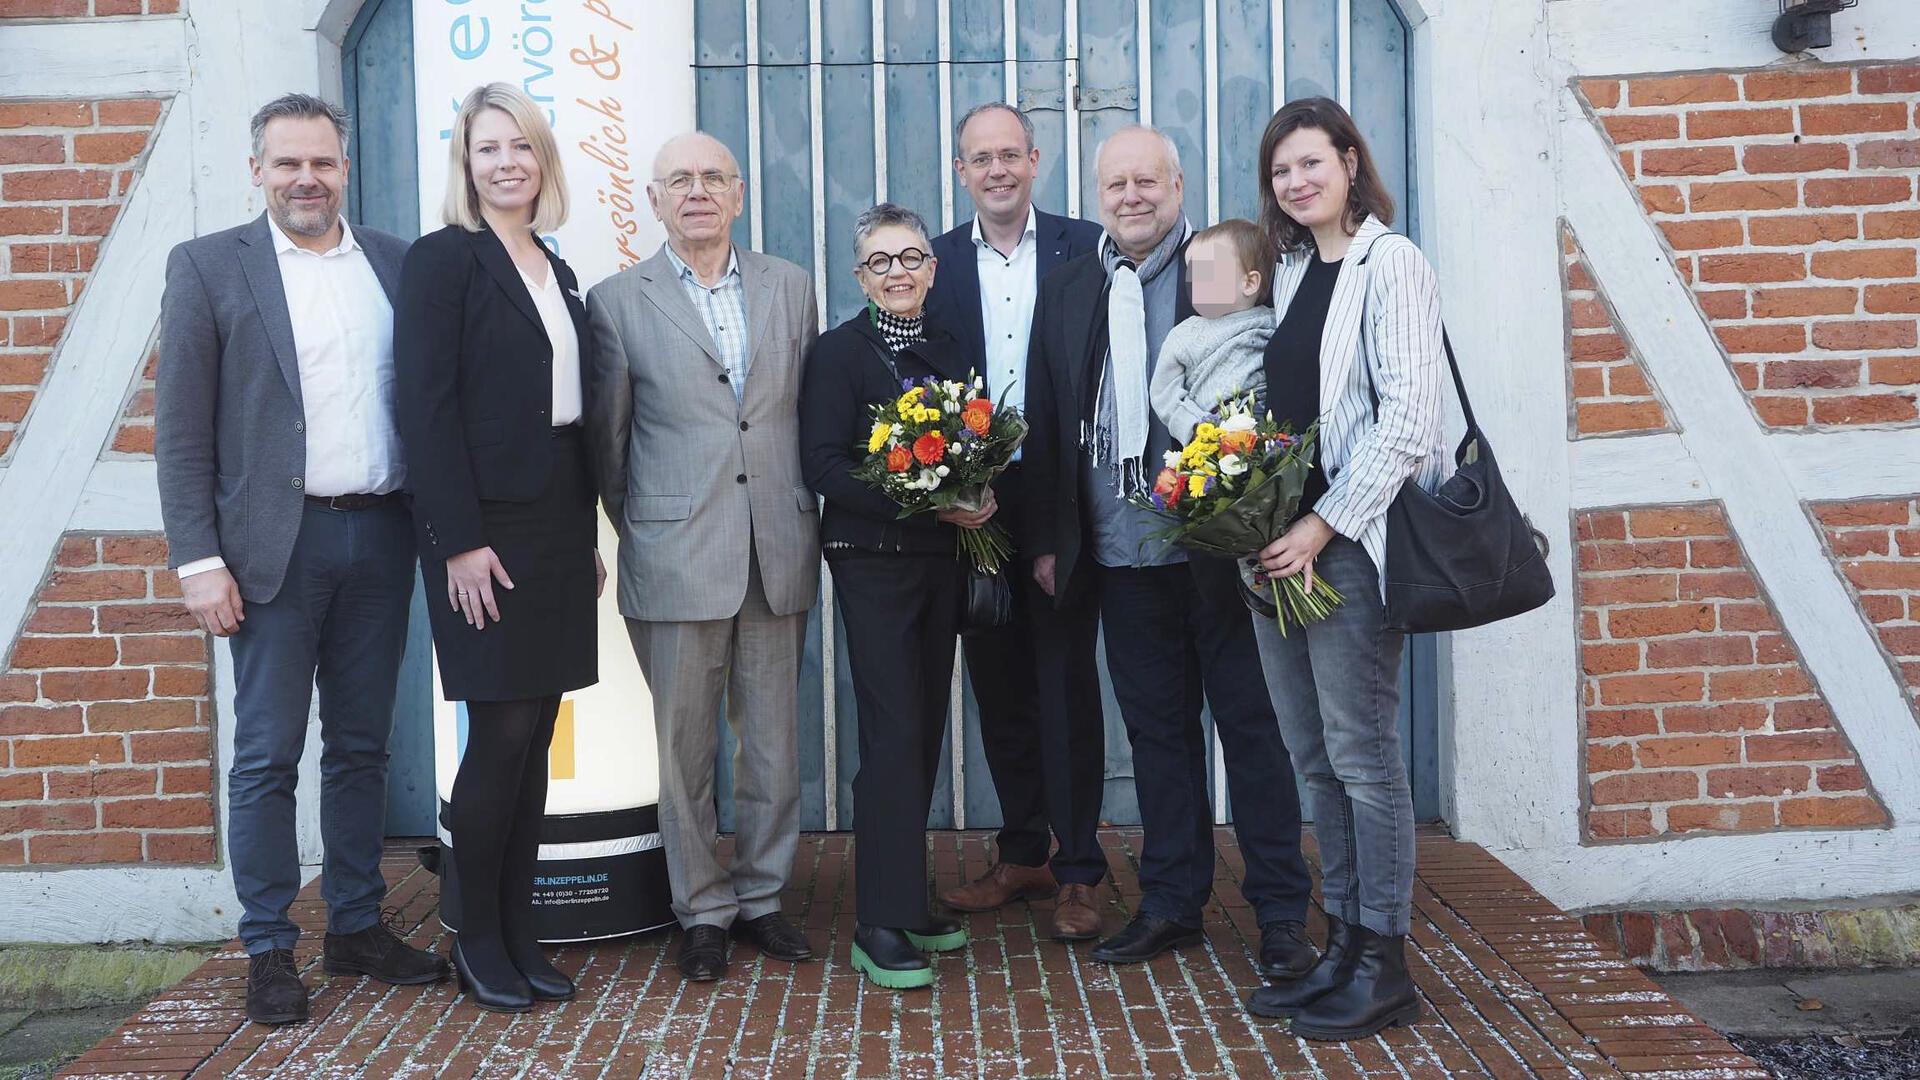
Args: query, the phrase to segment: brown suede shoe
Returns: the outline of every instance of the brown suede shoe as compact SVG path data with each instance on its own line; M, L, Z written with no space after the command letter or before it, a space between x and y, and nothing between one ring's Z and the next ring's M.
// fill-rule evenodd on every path
M1083 884L1067 884L1060 887L1052 922L1052 936L1057 939L1070 941L1089 940L1099 937L1101 928L1101 919L1095 898L1094 887Z
M983 912L995 910L1016 899L1043 899L1053 896L1059 887L1050 869L1045 866L1031 867L998 862L984 875L972 883L946 891L939 896L942 903L953 909L966 912Z

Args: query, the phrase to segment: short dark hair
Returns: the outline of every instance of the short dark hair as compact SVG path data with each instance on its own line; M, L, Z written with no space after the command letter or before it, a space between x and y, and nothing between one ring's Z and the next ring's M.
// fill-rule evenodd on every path
M1273 245L1266 232L1253 222L1244 218L1230 218L1196 232L1189 243L1189 251L1194 243L1219 238L1232 244L1242 270L1258 272L1261 276L1261 288L1255 303L1262 306L1271 302L1275 257Z
M1026 140L1026 148L1030 150L1035 146L1035 130L1031 119L1023 112L1007 102L1001 101L993 101L976 105L966 111L955 124L954 135L954 153L956 157L961 155L960 145L964 131L970 121L983 112L994 110L1003 110L1014 116L1021 126Z
M350 117L341 107L314 95L296 92L283 95L261 107L251 118L251 134L253 154L257 158L263 153L264 135L269 121L278 118L327 118L333 125L340 140L342 155L346 156L349 140Z
M1280 254L1298 251L1314 244L1311 231L1287 216L1278 203L1271 181L1272 158L1278 144L1299 129L1315 129L1325 133L1339 154L1353 153L1356 160L1355 174L1349 189L1345 223L1348 233L1355 232L1369 214L1390 225L1394 217L1394 204L1376 168L1372 154L1351 115L1339 103L1324 97L1311 97L1290 102L1274 113L1262 136L1256 170L1259 190L1260 222Z

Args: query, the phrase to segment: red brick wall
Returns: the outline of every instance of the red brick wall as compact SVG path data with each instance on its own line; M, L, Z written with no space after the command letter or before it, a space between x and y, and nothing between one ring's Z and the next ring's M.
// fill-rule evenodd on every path
M0 669L0 864L210 863L215 856L209 644L180 604L177 577L165 567L166 543L158 533L64 535L22 631Z
M1582 702L1588 787L1586 838L1597 841L1797 827L1884 826L1888 815L1792 643L1777 624L1768 600L1715 504L1581 512L1576 521L1583 671Z
M163 104L158 100L0 101L0 459L7 455L43 382L70 313L91 272L102 242L134 183Z
M1731 970L1755 968L1846 968L1920 965L1920 905L1801 910L1696 909L1685 911L1626 911L1589 913L1582 920L1594 938L1618 950L1630 963L1663 971Z
M1563 287L1567 315L1571 437L1582 437L1672 430L1664 408L1648 378L1642 359L1621 327L1603 289L1594 278L1571 228L1561 223Z
M1886 656L1907 688L1916 712L1920 712L1920 498L1874 501L1816 503L1812 508L1823 527L1829 553L1836 559L1866 617L1873 625Z
M113 436L102 456L120 459L152 459L154 454L154 410L155 376L158 361L157 341L149 345L146 358L134 379Z
M180 11L180 0L0 0L0 18L36 18L91 17L171 14Z
M1680 273L1690 283L1760 419L1775 427L1911 423L1920 417L1920 325L1920 276L1916 267L1916 241L1920 241L1920 104L1920 64L1758 70L1582 82L1581 88L1620 154L1622 165L1671 248Z

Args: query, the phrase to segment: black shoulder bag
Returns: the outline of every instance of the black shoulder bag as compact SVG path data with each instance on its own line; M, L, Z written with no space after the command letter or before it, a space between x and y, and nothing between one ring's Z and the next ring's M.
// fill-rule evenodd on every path
M1443 347L1468 430L1455 452L1456 472L1431 494L1409 477L1387 512L1384 578L1387 629L1405 634L1469 629L1539 608L1555 594L1545 558L1546 540L1518 509L1505 484L1489 441L1478 426L1449 340L1443 328ZM1371 367L1362 355L1377 423L1379 402Z

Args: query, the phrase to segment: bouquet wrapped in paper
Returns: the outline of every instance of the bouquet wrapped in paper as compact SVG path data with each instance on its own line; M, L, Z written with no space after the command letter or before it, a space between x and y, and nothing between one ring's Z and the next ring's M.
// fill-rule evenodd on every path
M1268 417L1256 419L1252 393L1225 398L1182 449L1169 452L1150 489L1130 495L1130 502L1169 518L1169 524L1155 538L1194 551L1244 560L1278 539L1295 517L1312 464L1317 425L1296 436ZM1268 578L1280 631L1324 618L1344 600L1325 579L1298 574L1283 578Z
M875 486L901 506L901 516L950 508L976 512L984 507L990 481L1006 468L1029 430L1018 408L999 409L986 395L984 380L971 372L966 383L929 377L902 380L898 399L871 407L873 426L864 449L864 458L851 475ZM1013 550L1009 536L996 521L978 529L958 529L958 549L984 573L997 573Z

